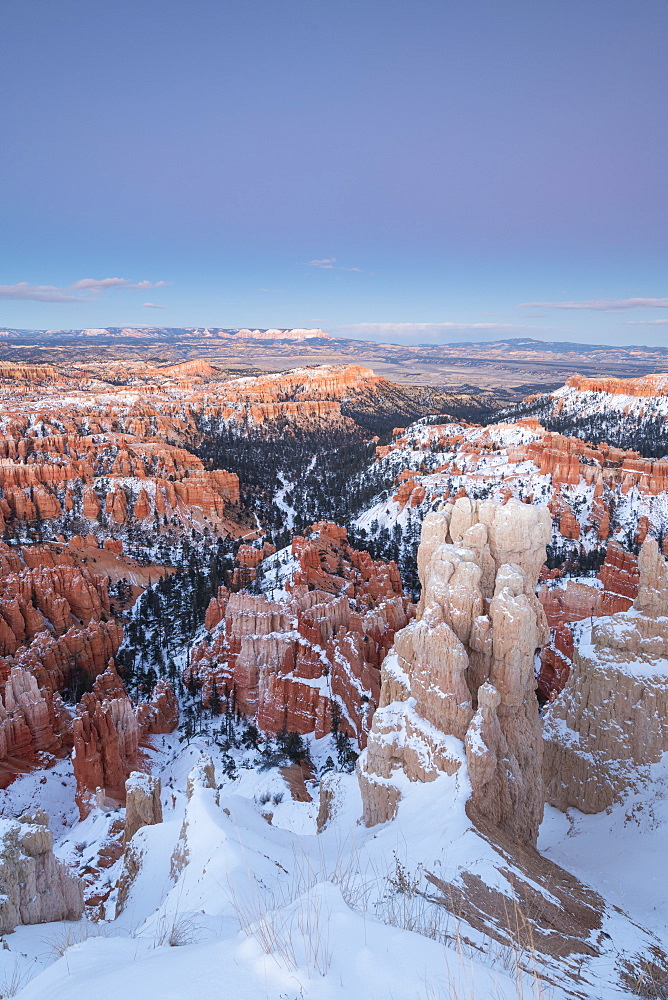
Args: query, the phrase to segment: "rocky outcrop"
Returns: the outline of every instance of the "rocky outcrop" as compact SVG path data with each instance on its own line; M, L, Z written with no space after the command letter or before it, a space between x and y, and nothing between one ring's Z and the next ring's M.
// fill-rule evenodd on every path
M71 745L71 720L59 696L60 691L74 697L101 672L122 641L122 629L112 618L107 576L99 574L76 559L66 547L51 547L44 544L22 547L0 544L0 784L6 786L18 769L33 764L40 753L57 753Z
M107 801L114 804L125 803L126 782L130 774L141 766L140 742L153 732L170 732L178 723L178 706L172 690L166 681L158 682L152 700L135 708L128 695L111 659L105 672L96 679L92 692L82 695L73 724L74 747L72 757L76 786L76 801L83 819L96 804Z
M30 759L38 751L51 751L59 747L59 741L54 730L51 706L40 689L34 676L16 665L12 670L5 686L4 697L0 704L0 759L11 757Z
M395 635L395 647L383 663L380 705L375 713L366 751L357 762L366 824L371 825L394 817L404 781L431 781L441 775L466 770L471 784L470 814L507 831L518 840L534 844L543 810L541 729L535 692L534 657L549 635L542 607L533 594L550 536L551 518L547 508L510 502L504 505L461 498L425 518L417 561L423 590L416 621Z
M566 381L566 385L581 392L601 392L616 395L633 396L639 398L647 397L668 396L668 374L653 374L634 379L610 378L592 378L577 374L569 377Z
M189 773L186 786L188 802L192 799L194 793L197 788L206 788L216 790L218 787L216 782L214 762L210 755L202 753L194 766Z
M33 813L21 816L19 820L0 819L0 934L10 933L18 924L32 924L66 920L79 920L83 912L83 882L70 874L65 866L53 854L53 838L48 826L48 815L40 809Z
M668 617L668 562L659 549L657 541L652 538L648 538L643 542L638 561L639 581L637 597L634 602L634 608L643 615L651 619Z
M639 571L637 558L612 540L608 545L605 560L595 580L588 582L583 580L559 579L552 584L545 584L539 589L538 596L543 607L551 630L551 641L541 651L541 665L538 687L539 695L543 703L553 701L563 688L569 676L573 652L573 637L569 624L589 618L596 618L628 610L638 594Z
M115 668L114 661L110 660L105 672L98 676L91 692L82 696L73 725L74 747L72 757L76 786L76 801L83 819L95 805L102 803L124 804L126 796L126 782L133 771L140 769L143 762L140 746L151 734L172 732L178 723L179 712L177 699L170 684L165 679L157 682L150 700L135 707L127 695L124 685Z
M4 788L24 766L34 766L40 755L58 753L72 745L72 720L58 692L68 689L72 693L79 681L87 682L104 668L104 664L116 651L122 639L122 629L114 623L91 621L87 627L73 627L61 636L55 636L47 631L38 633L28 646L18 647L12 656L0 658L0 783Z
M0 785L6 786L19 771L48 762L48 755L66 752L75 742L80 796L94 794L98 785L121 798L137 729L140 739L172 730L178 721L178 705L169 684L158 685L150 701L135 709L124 695L103 695L80 705L74 722L60 696L73 705L117 653L124 635L115 615L129 605L145 585L166 571L151 565L154 551L186 551L191 545L214 543L217 537L252 535L241 507L238 476L221 469L207 469L194 451L201 442L200 417L221 404L218 385L198 397L202 382L220 381L220 371L197 365L163 373L152 368L155 386L131 392L121 364L85 371L4 363L0 364L0 406L3 432L0 441L0 578ZM110 597L109 583L121 584L122 597ZM175 380L192 380L191 388L175 389Z
M548 800L562 810L574 806L584 812L597 812L608 807L638 775L638 768L658 760L668 745L668 565L654 538L645 539L638 562L639 586L633 608L589 621L573 628L572 666L564 688L545 715L545 776Z
M1 655L14 654L19 646L32 639L39 632L47 631L59 636L76 624L86 624L111 614L107 578L84 569L58 565L33 568L22 567L21 572L8 574L2 578L2 595L0 599L0 612L5 626Z
M668 374L664 373L630 379L608 378L592 378L576 375L569 378L564 386L550 393L529 397L520 404L504 412L504 416L523 422L531 419L550 431L564 431L599 449L606 449L615 465L619 465L625 493L636 483L644 491L665 490L666 454L668 450ZM614 442L614 448L604 442Z
M56 367L50 365L28 364L16 364L12 362L3 360L0 364L0 380L16 381L42 385L50 385L56 383L64 383L66 380Z
M157 681L148 702L140 702L136 710L137 719L141 734L142 740L151 735L172 733L179 723L179 704L171 684L164 679Z
M240 505L238 477L223 470L206 470L201 460L180 444L196 445L201 438L196 421L209 406L208 397L182 403L173 401L171 381L149 393L129 397L126 391L96 395L101 383L80 389L72 401L58 397L55 418L44 400L44 390L24 394L20 399L0 383L0 398L4 432L0 447L0 513L3 527L27 541L56 531L66 538L93 533L97 541L124 541L129 535L134 544L149 544L161 537L206 529L218 535L242 533L228 508ZM62 394L62 387L54 383L52 392Z
M265 541L261 547L244 544L240 546L236 553L234 570L228 576L228 584L231 590L236 591L247 587L256 579L258 566L269 556L276 552L276 546Z
M159 778L140 772L132 772L125 783L126 793L126 808L124 842L127 845L137 831L143 827L156 824L162 822L161 783Z
M139 729L131 702L126 698L118 698L101 703L96 701L87 703L74 720L74 747L72 757L75 777L77 785L76 800L82 820L101 799L115 805L124 803L126 778L133 769L138 766Z
M529 502L547 502L553 517L553 550L559 561L544 577L579 575L590 571L590 555L608 542L628 548L629 533L635 535L635 544L641 544L648 529L652 533L668 531L665 500L668 489L668 460L643 458L638 453L602 443L595 446L583 440L546 430L536 419L526 417L511 424L500 422L483 428L454 422L435 425L415 424L400 431L391 444L377 448L378 462L394 472L399 461L411 464L396 475L394 498L397 518L406 506L415 507L424 514L431 510L437 496L447 501L460 495L485 496L504 502L510 496ZM638 521L633 498L641 494L644 513ZM420 452L424 454L424 462L418 465Z
M382 563L349 545L345 529L327 522L314 524L307 535L294 537L290 553L291 574L284 584L289 596L275 601L261 594L231 593L222 587L208 609L205 622L212 635L192 650L184 682L201 688L204 704L222 709L228 706L255 720L262 731L276 733L283 730L326 736L335 724L364 744L380 691L380 665L392 642L395 632L406 624L413 610L403 593L397 567L392 563ZM265 575L271 580L271 565Z

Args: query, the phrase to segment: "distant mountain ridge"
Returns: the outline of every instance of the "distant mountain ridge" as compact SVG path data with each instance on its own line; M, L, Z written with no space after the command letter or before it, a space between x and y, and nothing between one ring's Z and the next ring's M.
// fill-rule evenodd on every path
M576 373L595 378L638 378L668 368L668 347L599 345L541 341L530 338L511 338L483 343L465 342L446 344L396 344L346 339L315 328L127 327L69 330L27 330L0 328L0 344L10 348L13 361L32 364L62 364L65 349L71 362L83 363L137 360L157 364L176 364L201 359L232 374L248 375L300 366L353 364L362 365L396 383L428 385L447 390L494 390L505 403L518 402L529 393L554 389Z
M40 330L32 329L14 329L6 328L0 331L0 337L19 341L22 337L31 340L39 336L50 339L89 338L177 339L182 337L199 339L250 340L278 341L332 340L331 336L320 329L296 328L262 328L174 327L109 327L105 328L55 329Z
M481 352L494 352L507 348L521 352L561 354L623 354L630 352L635 355L668 356L668 347L632 344L618 345L599 343L581 343L573 341L550 341L524 337L510 337L492 341L457 341L438 344L428 343L402 344L376 342L333 335L320 328L266 328L252 327L228 328L208 326L171 327L165 326L111 326L102 328L0 328L0 337L16 340L32 340L40 336L52 339L113 337L117 338L178 339L182 337L199 339L289 341L323 340L379 347L394 347L406 350L421 348L432 354L442 351L458 352L466 348Z

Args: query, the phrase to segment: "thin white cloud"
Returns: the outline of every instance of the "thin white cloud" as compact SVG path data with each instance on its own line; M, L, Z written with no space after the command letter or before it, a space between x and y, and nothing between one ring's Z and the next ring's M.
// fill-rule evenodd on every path
M125 288L137 290L144 290L162 287L166 284L163 280L155 283L145 280L133 283L127 279L116 277L98 279L88 278L79 280L69 287L73 289L97 292L112 288Z
M105 291L117 288L135 290L145 290L164 287L167 283L163 281L153 282L145 280L134 282L124 278L113 277L99 279L87 278L78 280L68 287L60 287L47 285L39 286L31 285L27 282L21 282L11 285L0 285L0 300L10 300L37 301L55 303L63 303L91 301L94 297Z
M600 299L577 302L531 302L518 304L518 308L546 308L572 310L593 310L609 312L616 312L639 308L668 308L668 298L637 297L624 299Z
M363 273L363 269L356 267L349 267L336 264L336 258L330 258L318 259L309 261L307 266L323 269Z
M74 289L81 290L97 291L108 288L117 287L125 287L128 283L126 279L118 278L107 278L101 279L85 278L74 282L70 287Z
M64 289L53 286L33 286L26 282L21 282L13 285L0 285L0 299L7 300L37 301L54 303L84 301L81 296L76 296Z
M168 307L167 306L150 302L146 302L142 304L144 305L142 306L155 309L165 309Z
M668 319L662 318L664 319L642 320L628 321L624 321L624 325L639 325L643 326L662 325L668 325Z

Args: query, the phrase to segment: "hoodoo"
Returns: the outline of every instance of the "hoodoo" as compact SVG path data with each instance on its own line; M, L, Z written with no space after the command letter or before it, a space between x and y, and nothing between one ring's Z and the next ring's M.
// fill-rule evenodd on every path
M471 787L469 815L483 817L524 842L535 843L543 809L542 764L542 736L535 690L534 659L548 635L544 612L534 593L552 524L548 508L511 501L505 505L461 498L425 518L418 559L422 593L417 619L396 635L394 648L383 663L380 706L374 717L366 751L358 762L366 825L383 822L395 815L404 781L432 781L441 773L467 775Z

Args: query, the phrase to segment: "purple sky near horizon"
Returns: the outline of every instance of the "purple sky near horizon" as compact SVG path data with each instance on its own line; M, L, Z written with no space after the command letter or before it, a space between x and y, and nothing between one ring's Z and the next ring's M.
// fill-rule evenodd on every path
M422 342L525 336L555 340L668 345L668 127L668 0L413 0L234 0L120 0L106 4L80 0L7 0L0 9L3 155L0 159L0 324L8 327L65 328L114 325L319 326L332 333L373 339Z

